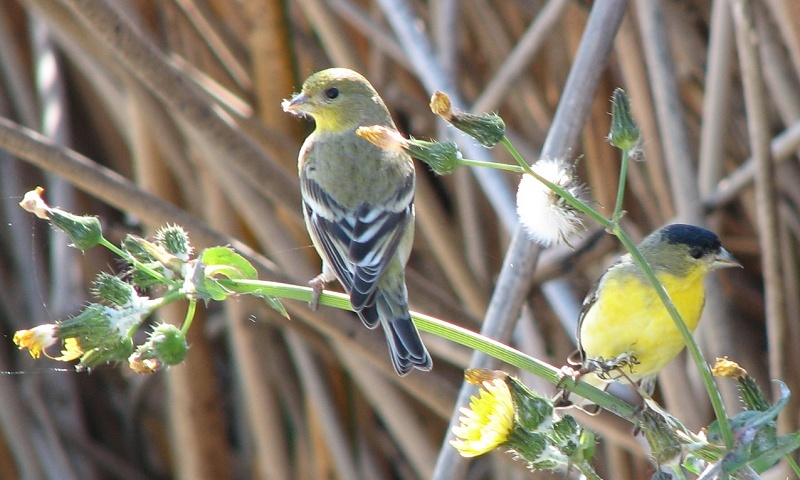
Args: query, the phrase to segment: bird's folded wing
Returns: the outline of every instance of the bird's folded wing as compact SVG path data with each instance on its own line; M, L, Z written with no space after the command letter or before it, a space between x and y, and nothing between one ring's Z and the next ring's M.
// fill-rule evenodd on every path
M403 206L399 201L378 207L365 204L355 211L349 211L343 208L313 181L307 179L303 186L308 194L304 206L312 232L325 255L325 259L346 291L351 297L351 304L357 310L373 305L377 282L394 257L399 244L413 217L413 182L411 192L398 192L395 198L409 201Z

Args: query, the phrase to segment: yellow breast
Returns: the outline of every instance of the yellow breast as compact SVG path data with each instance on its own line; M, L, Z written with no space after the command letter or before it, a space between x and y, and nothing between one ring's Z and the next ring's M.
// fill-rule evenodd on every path
M633 380L654 376L681 352L684 345L681 335L655 291L646 280L637 275L615 274L610 271L602 281L596 301L583 318L579 334L581 344L587 358L608 360L626 354L635 358L638 363L632 366L632 370L625 370ZM683 279L663 273L658 276L689 329L694 332L700 318L704 302L703 278L706 272L696 272Z

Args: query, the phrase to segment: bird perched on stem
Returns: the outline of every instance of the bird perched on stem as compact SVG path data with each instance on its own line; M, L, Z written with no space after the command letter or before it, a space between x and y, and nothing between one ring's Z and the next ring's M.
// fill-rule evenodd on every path
M631 381L638 382L646 393L652 394L657 374L684 349L684 341L671 316L642 270L633 260L630 254L626 254L606 271L584 300L577 331L578 349L570 358L569 363L579 367L579 373L587 374L584 380L599 387L624 373ZM705 299L704 279L711 271L723 268L741 266L722 245L717 235L703 228L674 223L652 233L637 247L664 287L689 330L694 331L700 319Z
M409 314L404 269L413 244L415 173L412 159L405 152L379 148L356 134L357 128L378 125L395 129L394 123L381 97L363 76L349 69L333 68L312 74L303 84L302 91L283 103L284 111L294 114L312 116L316 129L306 138L299 155L299 172L305 222L313 243L323 262L323 272L309 283L314 290L313 309L326 282L337 279L350 297L351 305L368 328L375 328L380 321L387 338L393 365L398 374L404 375L414 368L426 371L431 369L432 361Z

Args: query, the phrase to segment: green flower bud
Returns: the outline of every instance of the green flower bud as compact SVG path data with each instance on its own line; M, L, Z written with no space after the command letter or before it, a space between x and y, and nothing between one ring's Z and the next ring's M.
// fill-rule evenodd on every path
M616 88L612 97L612 120L610 132L608 138L611 144L622 150L628 151L632 150L638 146L641 140L641 132L631 116L629 99L622 88Z
M78 368L91 368L105 363L125 360L133 350L133 342L129 333L132 327L142 322L142 315L132 309L118 310L98 304L91 304L78 315L78 316L56 323L56 337L65 342L70 339L74 339L83 353Z
M193 250L187 233L180 225L169 225L159 229L155 236L156 242L164 247L166 251L176 256L182 260L187 262Z
M438 175L448 175L453 173L460 164L462 156L454 142L430 142L413 139L408 140L405 148L409 155L424 162Z
M507 381L509 385L514 403L516 420L515 424L524 429L531 431L547 428L553 420L553 405L550 399L536 395L530 389L517 379L511 376L507 376Z
M53 208L48 211L51 223L66 233L72 241L72 246L81 250L86 250L99 244L102 239L102 228L98 218L95 216L81 216L75 215L57 208Z
M752 377L748 375L747 371L735 362L725 357L717 358L712 370L713 376L722 377L735 378L738 382L742 400L747 410L751 410L764 412L770 409L771 405L765 398L763 393Z
M184 333L176 326L169 324L160 324L154 328L146 342L139 346L136 350L128 359L131 369L140 374L151 373L162 369L167 366L171 366L179 364L185 360L189 347Z
M160 271L169 278L170 274L165 273L164 269L174 272L179 273L188 260L188 255L182 255L186 260L168 251L162 243L156 243L140 237L129 234L123 243L123 247L135 258L149 267L156 271ZM147 272L140 272L147 277ZM134 282L135 286L141 284ZM134 271L138 266L134 265ZM175 243L180 243L176 239Z
M122 307L131 304L138 295L133 286L125 282L113 275L102 272L95 277L92 294L100 300L107 302L110 304Z
M166 365L177 365L184 361L189 347L184 333L176 326L169 324L161 324L156 326L150 336L148 343L151 343L155 352Z
M650 447L653 459L660 465L677 466L681 458L681 445L679 439L674 430L665 420L663 417L651 410L645 410L642 414L641 428Z
M79 370L86 369L90 369L108 363L115 363L123 361L128 358L134 349L133 339L129 338L124 338L110 346L99 346L86 350L84 354L81 358L79 364L76 368Z
M143 243L150 243L144 239L135 235L127 234L121 245L123 250L132 256L136 260L143 263L155 262L155 257L144 247Z
M765 411L769 410L771 406L765 397L762 391L753 378L748 375L745 375L738 378L739 389L741 395L741 399L747 410Z
M476 115L467 113L452 107L449 97L445 94L437 91L433 95L430 103L430 107L433 113L443 118L456 128L477 140L483 147L492 148L505 137L505 124L501 117L495 114L490 114Z
M548 469L556 468L559 464L549 461L549 456L545 454L552 446L546 435L536 431L532 431L520 428L517 424L509 435L507 445L512 449L516 457L528 463L529 468Z
M97 337L99 339L111 332L111 319L108 313L108 309L101 304L91 303L78 315L56 323L57 327L56 334L59 339L63 340L67 338L77 338L83 340Z
M433 142L420 140L412 138L406 139L398 131L379 125L357 128L357 134L375 145L388 150L403 151L427 164L436 174L445 175L453 173L460 164L462 156L454 142Z

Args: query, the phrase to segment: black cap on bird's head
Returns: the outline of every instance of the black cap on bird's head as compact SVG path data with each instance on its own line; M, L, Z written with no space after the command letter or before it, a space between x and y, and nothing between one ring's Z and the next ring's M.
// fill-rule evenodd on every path
M717 235L706 229L692 225L680 224L672 224L664 227L658 231L662 239L669 244L682 244L698 248L707 253L717 253L721 247L721 242Z
M714 233L704 228L685 224L672 224L663 227L651 234L641 242L640 248L651 257L669 259L672 268L687 266L693 261L703 262L707 264L709 270L738 266L742 266L727 250L722 247L719 237ZM678 252L684 253L683 257L689 264L676 265L677 257L672 256Z

